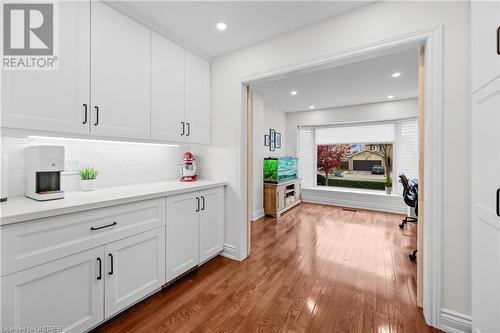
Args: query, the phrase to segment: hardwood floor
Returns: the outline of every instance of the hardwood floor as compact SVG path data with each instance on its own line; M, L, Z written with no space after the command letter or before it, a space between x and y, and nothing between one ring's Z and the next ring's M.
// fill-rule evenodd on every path
M416 307L416 265L407 258L416 245L416 227L410 223L404 231L397 228L402 215L359 210L355 212L336 207L308 204L303 204L283 215L280 219L264 218L252 224L252 255L241 263L221 257L215 258L191 274L97 328L96 332L361 332L439 332L425 325L421 309Z

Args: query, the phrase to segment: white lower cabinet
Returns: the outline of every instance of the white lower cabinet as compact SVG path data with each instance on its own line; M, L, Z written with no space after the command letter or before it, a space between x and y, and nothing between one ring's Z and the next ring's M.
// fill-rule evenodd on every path
M63 332L83 332L100 323L104 318L104 285L103 272L104 247L99 247L6 276L1 278L1 327L27 327L52 326L61 327Z
M218 254L223 249L224 227L224 187L178 195L167 198L166 211L166 265L167 269L166 276L168 282L192 268Z
M211 258L223 250L224 232L224 188L217 188L200 192L200 196L201 202L199 223L200 233L200 242L199 261L202 263Z
M105 277L105 317L106 319L132 304L142 299L162 286L165 282L165 228L161 227L144 233L109 244L105 246L105 252L106 268L104 273Z
M199 200L198 192L194 192L168 197L167 196L166 211L166 278L167 282L182 274L192 268L197 266L199 262L199 223L198 218L199 204Z
M85 332L156 291L169 281L218 254L223 248L224 224L224 186L216 188L148 200L60 216L0 226L1 242L0 261L7 262L2 267L0 281L1 296L0 311L0 327L25 327L30 330L45 326L52 326L65 332ZM22 261L17 259L30 255L30 260Z

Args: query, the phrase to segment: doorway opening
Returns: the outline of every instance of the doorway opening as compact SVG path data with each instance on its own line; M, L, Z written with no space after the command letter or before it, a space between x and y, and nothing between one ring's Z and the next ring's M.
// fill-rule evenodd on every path
M438 107L442 94L440 85L441 75L436 69L440 64L441 41L442 33L439 28L431 31L404 37L373 47L361 48L356 51L330 57L312 63L308 63L255 76L242 81L245 88L247 105L246 112L247 138L246 142L247 160L247 213L248 218L247 231L250 236L250 221L256 219L254 207L255 171L256 156L252 148L256 139L253 109L255 108L254 87L268 79L278 80L283 77L292 74L302 75L322 69L328 69L367 60L386 55L418 49L417 54L418 64L417 75L418 79L417 90L417 115L418 141L419 145L416 170L419 181L419 198L420 213L418 253L418 305L424 307L424 313L427 323L435 327L439 326L440 282L438 269L440 235L438 231L440 222L436 217L440 216L441 210L435 205L436 201L430 199L424 207L423 198L434 198L441 193L440 172L432 171L431 167L440 166L441 160L440 156L441 138L438 133L441 122L440 111ZM381 142L365 142L363 149L381 144ZM344 121L334 125L349 125L363 123L359 121L349 122ZM427 156L434 158L433 165L424 160L424 150ZM300 91L288 90L289 96L298 96ZM429 228L423 229L424 216L429 222ZM366 167L367 162L357 162L356 167ZM372 169L377 169L376 165L385 163L370 162ZM299 140L292 142L296 154ZM424 86L424 75L432 79ZM429 117L424 117L424 109L431 111ZM259 139L265 144L267 139L260 134ZM396 169L388 171L393 179ZM294 152L293 148L285 148L287 153ZM424 176L429 187L423 187ZM317 105L309 104L309 109L315 109ZM251 239L247 250L251 254ZM367 192L371 189L360 189L361 192ZM283 144L288 147L290 139ZM311 181L317 182L313 174ZM424 92L429 97L424 100ZM316 178L319 173L316 168ZM369 171L367 170L351 170L355 171ZM343 167L349 166L344 162ZM313 155L317 157L317 150ZM291 136L286 134L287 139ZM376 146L373 151L377 151Z

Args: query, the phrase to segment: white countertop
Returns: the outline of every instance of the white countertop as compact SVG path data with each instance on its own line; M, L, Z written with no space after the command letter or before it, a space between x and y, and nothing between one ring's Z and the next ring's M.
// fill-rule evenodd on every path
M9 198L7 201L0 204L0 225L3 225L59 215L132 202L137 201L156 198L226 185L226 181L199 180L192 183L176 181L168 181L124 186L105 188L87 192L81 191L66 192L64 199L53 200L49 201L38 201L24 197Z

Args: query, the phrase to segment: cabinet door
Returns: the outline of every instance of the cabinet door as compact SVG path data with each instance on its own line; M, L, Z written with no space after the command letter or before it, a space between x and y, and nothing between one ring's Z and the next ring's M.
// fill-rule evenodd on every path
M184 49L156 33L152 31L151 48L151 138L157 140L184 142L185 138L184 107Z
M210 134L209 130L210 126L210 100L209 96L210 92L210 66L208 62L186 51L185 56L185 85L186 89L185 96L185 118L187 123L186 136L186 142L208 144Z
M86 251L4 277L0 279L2 291L1 304L1 327L33 327L42 325L60 327L65 332L83 332L103 321L104 306L104 275L103 246Z
M138 138L142 139L149 138L150 121L150 30L133 20L100 2L91 1L91 22L92 26L91 41L91 52L92 56L91 71L92 124L91 129L92 134L100 136L115 137Z
M277 211L279 211L285 208L285 187L281 186L282 187L278 187L276 192L277 198Z
M194 192L175 196L167 197L166 238L166 278L167 282L198 265L199 261L199 199L198 192Z
M472 275L471 284L472 324L473 332L500 332L500 194L500 77L472 96L472 126L471 173L472 177L471 196L472 205L471 210L472 215L471 226L471 267Z
M22 71L2 71L2 127L68 133L89 133L89 119L85 120L85 105L90 108L89 82L90 72L90 2L73 1L69 2L60 1L59 6L59 45L58 70Z
M221 187L200 192L201 203L200 206L200 262L203 262L209 259L218 253L222 251L224 238L224 188Z
M471 63L472 85L472 91L476 91L499 76L500 70L499 40L500 28L500 1L471 1L471 48L472 52Z
M105 259L106 263L104 272L106 282L105 295L105 317L108 318L123 309L140 300L162 286L165 282L165 228L161 227L156 229L109 244L105 246Z

